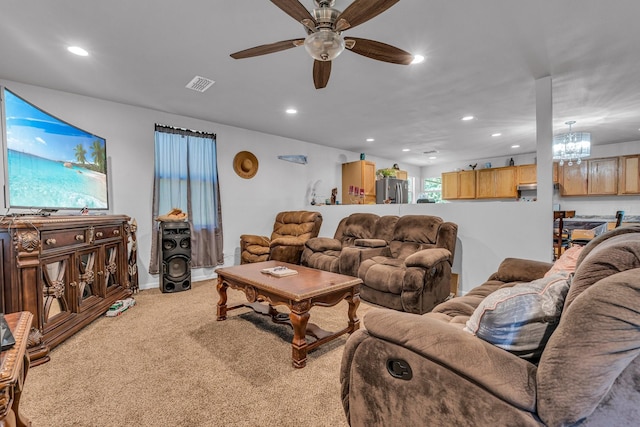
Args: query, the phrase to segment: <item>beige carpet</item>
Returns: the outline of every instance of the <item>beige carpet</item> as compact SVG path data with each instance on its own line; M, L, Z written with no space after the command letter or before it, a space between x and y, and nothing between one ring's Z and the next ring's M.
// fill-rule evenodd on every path
M27 377L20 408L36 427L81 426L101 427L130 426L347 426L340 400L339 368L346 336L342 336L310 353L305 369L294 369L291 363L291 347L292 329L246 309L231 311L226 321L216 322L217 293L214 280L194 283L192 290L166 295L157 290L145 290L135 295L137 305L115 318L100 318L53 350L50 362L31 369ZM343 302L332 308L313 307L310 320L332 331L347 326L347 303ZM245 302L244 294L229 289L229 305ZM373 307L361 302L358 312L360 318Z

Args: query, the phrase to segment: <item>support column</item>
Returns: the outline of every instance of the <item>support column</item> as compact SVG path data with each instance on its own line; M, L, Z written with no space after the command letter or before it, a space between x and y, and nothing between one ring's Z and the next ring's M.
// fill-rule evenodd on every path
M548 212L549 221L545 222L544 230L540 230L548 236L549 246L551 248L553 232L553 186L552 173L553 161L552 157L553 123L552 80L550 75L536 80L535 84L536 92L536 129L537 151L537 203L541 204L544 212ZM549 252L549 261L551 262L553 257L550 249Z

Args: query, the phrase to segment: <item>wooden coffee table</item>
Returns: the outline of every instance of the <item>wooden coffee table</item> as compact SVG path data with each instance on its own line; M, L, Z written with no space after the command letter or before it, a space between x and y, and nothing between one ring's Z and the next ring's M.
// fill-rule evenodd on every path
M286 323L292 326L294 333L292 344L293 367L302 368L306 365L307 352L346 333L351 333L358 329L360 322L356 314L360 301L359 292L362 281L358 278L275 261L267 261L216 269L219 300L217 304L217 321L225 320L228 311L242 307L249 306L259 313L270 316L275 323ZM329 307L334 306L344 299L348 302L348 326L337 332L326 331L309 322L311 306ZM243 291L249 303L231 307L227 306L227 287ZM283 266L296 270L298 274L279 278L260 272L263 268ZM291 311L287 317L285 313L279 313L273 306L284 305ZM316 339L309 343L306 338L307 334Z

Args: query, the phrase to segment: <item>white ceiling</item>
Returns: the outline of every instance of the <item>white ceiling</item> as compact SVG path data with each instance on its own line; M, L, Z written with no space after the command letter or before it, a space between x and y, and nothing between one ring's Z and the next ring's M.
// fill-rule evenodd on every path
M403 66L376 61L347 51L334 60L328 87L314 90L311 59L302 47L262 56L234 61L228 54L253 46L306 36L303 27L268 0L180 0L112 0L99 2L82 0L2 0L0 15L0 78L132 105L144 107L391 159L400 164L424 165L461 159L467 160L535 152L535 79L552 76L554 131L567 131L566 120L576 120L575 131L591 131L594 145L640 140L640 113L640 1L634 0L403 0L372 20L346 31L345 35L377 40L426 57L421 65ZM217 81L204 94L184 88L196 74ZM66 52L68 45L80 45L91 53L85 59ZM344 10L352 1L336 0L335 9ZM288 117L283 110L293 105L300 113ZM424 151L437 150L438 160L429 160ZM459 118L472 113L477 119L464 123ZM312 10L313 0L301 0L304 6ZM510 149L511 144L521 144L521 149ZM367 137L376 138L374 143L364 142Z

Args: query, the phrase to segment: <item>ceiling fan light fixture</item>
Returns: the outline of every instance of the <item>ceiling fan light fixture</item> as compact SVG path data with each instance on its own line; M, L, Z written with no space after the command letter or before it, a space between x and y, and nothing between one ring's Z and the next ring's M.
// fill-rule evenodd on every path
M344 51L345 47L345 41L341 35L328 29L320 29L319 31L309 34L304 41L304 45L306 50L313 59L320 61L330 61L334 59Z

